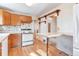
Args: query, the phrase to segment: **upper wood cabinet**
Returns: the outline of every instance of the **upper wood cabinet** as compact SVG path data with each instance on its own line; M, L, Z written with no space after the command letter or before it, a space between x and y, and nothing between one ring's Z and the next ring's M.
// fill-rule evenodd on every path
M21 25L23 23L31 23L32 21L32 17L30 16L26 16L22 15L14 14L8 11L1 9L0 10L0 25Z
M3 25L10 25L11 23L11 17L10 19L11 15L9 12L5 11L3 11Z
M12 15L8 12L2 9L0 9L0 25L10 25L10 15Z
M32 21L32 17L30 16L20 16L21 23L31 23Z
M4 24L3 23L3 16L2 18L3 14L3 10L1 8L0 11L0 25Z
M11 14L11 25L21 25L23 23L31 23L32 21L32 17L30 16L19 15L15 14Z
M30 16L26 16L26 20L28 21L25 22L30 23L32 22L32 17Z
M19 16L15 14L11 14L11 25L20 25L21 24L19 18Z
M26 20L25 16L21 15L19 15L19 19L22 24L22 21Z

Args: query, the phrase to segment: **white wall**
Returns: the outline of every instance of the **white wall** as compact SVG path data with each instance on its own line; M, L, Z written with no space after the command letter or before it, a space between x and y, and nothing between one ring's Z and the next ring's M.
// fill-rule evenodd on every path
M32 26L32 32L34 32L35 26L35 20L36 20L38 19L34 16L32 16L32 21L31 26L32 24L31 28Z
M67 4L69 3L65 3L63 4L62 4L58 6L50 11L42 15L40 16L42 16L56 10L59 9L61 10L57 19L57 25L60 26L60 32L62 32L73 33L73 5L75 5L71 3Z
M57 21L58 26L60 26L60 32L64 32L67 33L65 32L69 33L73 33L73 4L61 4L61 5L57 7L57 8L61 10L59 15Z

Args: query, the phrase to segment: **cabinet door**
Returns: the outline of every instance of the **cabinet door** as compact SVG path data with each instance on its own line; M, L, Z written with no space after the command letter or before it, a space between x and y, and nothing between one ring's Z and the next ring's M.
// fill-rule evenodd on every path
M19 17L21 21L21 23L31 23L32 21L32 17L30 16L21 16Z
M25 23L26 19L25 16L21 15L19 15L19 19L21 23Z
M20 25L20 19L19 21L18 15L14 14L11 14L11 25Z
M5 11L3 11L3 25L10 25L11 21L10 17L11 15L9 12Z
M30 16L26 16L26 19L27 23L31 23L32 21L32 17Z
M21 47L21 34L11 34L8 39L8 44L9 50L10 48Z
M0 57L2 54L2 44L0 42Z

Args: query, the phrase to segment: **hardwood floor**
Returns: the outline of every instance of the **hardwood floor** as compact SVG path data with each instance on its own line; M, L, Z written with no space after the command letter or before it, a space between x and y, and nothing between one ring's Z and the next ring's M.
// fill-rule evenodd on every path
M42 37L38 35L34 34L35 38L34 39L34 48L36 51L40 49L44 52L46 52L47 55L47 44L44 42ZM56 48L56 43L50 42L48 44L48 55L51 56L67 56L69 55L64 52ZM38 53L40 53L39 51ZM45 56L45 53L44 54Z
M24 47L20 48L19 47L15 48L11 48L9 52L9 56L32 56L32 53L34 57L36 55L37 56L39 55L35 53L33 49L33 46L26 46L28 47Z
M11 48L11 50L9 52L9 56L46 56L47 55L45 51L41 49L35 50L33 47L33 45L29 46L26 46L21 48L19 47L15 48ZM49 56L67 56L67 54L61 51L54 47L49 46Z

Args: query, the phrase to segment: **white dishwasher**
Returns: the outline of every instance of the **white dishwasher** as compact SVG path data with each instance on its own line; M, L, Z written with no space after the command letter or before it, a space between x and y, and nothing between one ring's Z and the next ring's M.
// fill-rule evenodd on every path
M33 44L33 34L31 33L23 33L22 36L22 46L25 46Z

